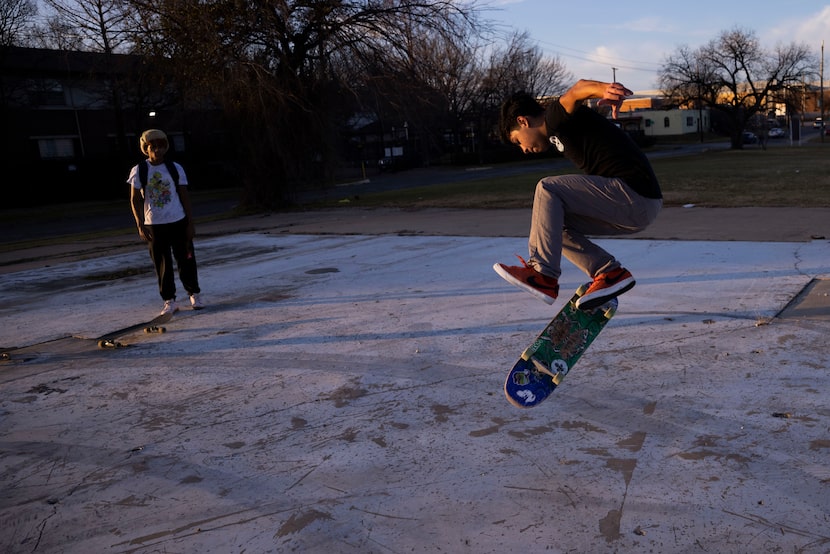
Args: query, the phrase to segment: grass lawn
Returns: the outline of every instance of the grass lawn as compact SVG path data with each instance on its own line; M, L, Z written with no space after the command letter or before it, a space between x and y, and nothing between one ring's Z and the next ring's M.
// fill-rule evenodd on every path
M754 145L738 151L715 149L700 154L654 158L653 165L663 189L666 206L690 204L706 207L830 207L830 140L824 143L816 141L799 146L777 144L764 150ZM482 179L362 195L358 202L304 205L302 209L345 206L351 207L446 208L531 208L536 181L545 175L576 172L575 168L568 167L540 174L538 164L534 170L508 177ZM77 217L93 218L99 214L130 210L126 200L37 207L1 212L3 225L14 225L17 221L34 222L41 221L44 225L67 214ZM192 198L230 197L239 191L230 189L221 191L193 191ZM123 233L124 229L92 230L82 235L73 235L74 239ZM66 240L66 236L26 241L33 244ZM0 251L21 247L20 243L8 245L0 244ZM208 219L221 219L235 214L216 215Z
M690 204L711 207L830 207L830 143L810 143L802 146L775 145L764 150L756 146L749 146L742 150L715 150L693 155L653 159L653 166L663 189L666 206ZM379 207L406 207L499 208L530 207L538 173L495 179L484 179L365 195L350 206ZM563 169L549 174L572 173L576 169Z

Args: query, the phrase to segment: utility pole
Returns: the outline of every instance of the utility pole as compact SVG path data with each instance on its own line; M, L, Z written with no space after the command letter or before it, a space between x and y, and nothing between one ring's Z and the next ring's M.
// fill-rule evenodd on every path
M617 69L616 67L612 67L612 82L616 83L616 73Z
M824 91L823 83L824 81L823 73L824 67L824 40L822 40L821 47L820 74L820 92L819 96L820 110L822 125L820 126L821 142L823 143L825 140L826 129L825 114Z

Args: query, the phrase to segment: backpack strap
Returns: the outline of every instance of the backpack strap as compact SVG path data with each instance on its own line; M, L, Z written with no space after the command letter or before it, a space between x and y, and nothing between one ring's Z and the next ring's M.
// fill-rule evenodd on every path
M143 193L147 183L148 169L148 164L146 160L142 160L138 165L138 176L141 187L142 193Z
M138 175L142 193L146 187L148 175L148 162L145 160L138 164ZM175 184L176 188L179 184L180 176L174 162L165 159L165 165Z
M179 183L179 179L180 177L177 169L173 161L165 160L165 164L170 174L173 179L175 187L178 187Z

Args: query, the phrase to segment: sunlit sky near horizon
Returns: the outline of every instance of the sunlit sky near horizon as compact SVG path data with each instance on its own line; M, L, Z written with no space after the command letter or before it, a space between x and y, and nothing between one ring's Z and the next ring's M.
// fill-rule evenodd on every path
M820 59L822 41L825 41L825 59L824 82L830 80L827 58L830 47L830 3L813 0L745 1L703 0L679 3L651 0L625 2L604 0L581 2L565 2L558 0L485 0L487 8L483 16L494 23L529 32L531 39L546 55L558 56L575 78L586 78L611 81L616 72L616 79L635 92L657 88L657 73L666 58L683 45L696 48L704 45L724 31L737 27L755 32L764 50L772 50L777 44L804 43Z

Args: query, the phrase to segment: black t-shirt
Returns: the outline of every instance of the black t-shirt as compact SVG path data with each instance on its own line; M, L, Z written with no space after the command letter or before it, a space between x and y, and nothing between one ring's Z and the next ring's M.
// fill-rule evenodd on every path
M623 179L629 187L642 196L655 199L663 198L658 181L646 156L626 133L606 118L585 106L578 107L573 114L568 114L558 101L549 105L546 111L545 118L548 133L556 139L553 143L564 155L588 175Z

